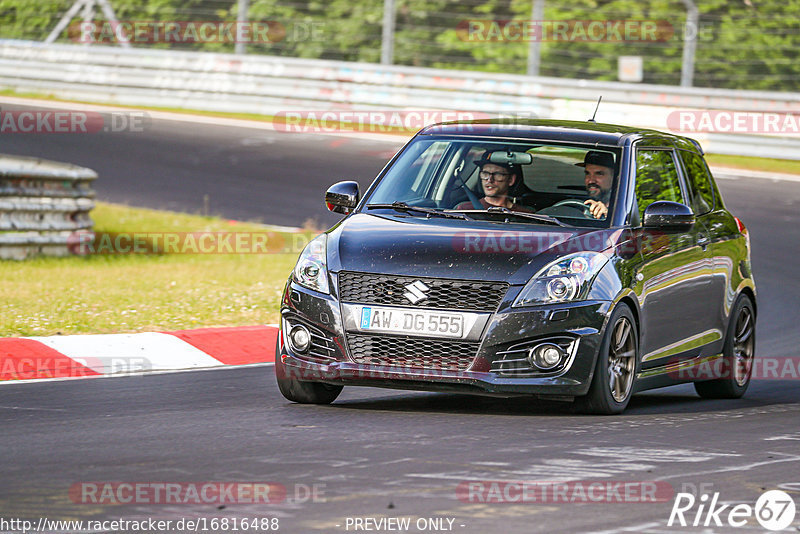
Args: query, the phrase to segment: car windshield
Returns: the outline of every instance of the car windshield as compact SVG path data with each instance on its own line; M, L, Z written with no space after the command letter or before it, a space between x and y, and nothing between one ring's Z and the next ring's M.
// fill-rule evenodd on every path
M539 140L524 141L460 139L423 136L418 138L407 147L368 196L364 204L373 212L382 209L398 211L399 206L405 216L430 217L432 211L464 213L470 219L539 223L550 219L555 223L577 226L608 227L618 181L619 150L608 147L592 147L543 142ZM539 218L514 214L537 214Z

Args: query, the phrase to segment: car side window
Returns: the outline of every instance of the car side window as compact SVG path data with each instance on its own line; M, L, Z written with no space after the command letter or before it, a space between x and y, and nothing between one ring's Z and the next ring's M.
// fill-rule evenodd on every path
M698 216L709 212L713 210L715 205L715 199L712 185L708 170L703 157L698 154L689 151L681 150L679 153L686 170L687 177L687 181L692 199L692 209Z
M656 149L639 149L637 153L636 170L636 197L640 218L643 218L644 210L653 202L662 200L685 203L682 194L675 161L672 150Z

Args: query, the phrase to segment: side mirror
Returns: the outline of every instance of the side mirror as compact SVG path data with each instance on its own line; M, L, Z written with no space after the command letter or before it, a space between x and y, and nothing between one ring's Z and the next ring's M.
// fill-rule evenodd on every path
M644 228L675 232L687 231L695 224L695 216L691 208L683 204L669 201L656 201L651 204L645 209L642 222Z
M357 206L360 199L359 184L354 181L342 181L331 186L327 191L325 197L325 202L329 211L337 213L348 214Z

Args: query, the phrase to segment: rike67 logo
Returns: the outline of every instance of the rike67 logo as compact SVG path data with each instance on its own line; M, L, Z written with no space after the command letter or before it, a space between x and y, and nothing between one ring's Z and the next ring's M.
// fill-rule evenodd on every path
M764 528L771 531L777 531L784 530L792 524L796 515L796 507L793 498L786 492L779 490L770 490L762 494L756 501L754 506L746 503L724 503L719 501L720 493L716 492L711 495L705 493L697 497L691 493L678 493L673 504L667 526L696 527L745 527L754 519Z

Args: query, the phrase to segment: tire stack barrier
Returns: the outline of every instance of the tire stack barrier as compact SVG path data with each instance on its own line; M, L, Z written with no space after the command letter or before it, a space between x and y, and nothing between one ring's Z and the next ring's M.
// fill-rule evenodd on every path
M55 256L71 255L70 248L76 232L82 231L83 237L94 226L89 214L95 204L95 193L90 186L97 177L96 171L70 164L20 156L0 155L0 259L11 259L20 260L40 255Z

